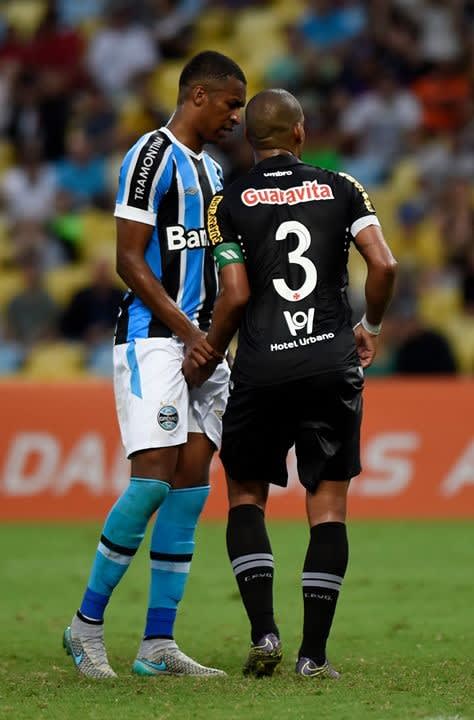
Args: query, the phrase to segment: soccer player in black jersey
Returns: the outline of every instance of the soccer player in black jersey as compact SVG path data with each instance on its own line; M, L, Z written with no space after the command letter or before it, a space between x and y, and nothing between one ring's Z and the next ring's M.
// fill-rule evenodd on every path
M294 443L299 477L305 489L310 536L302 574L304 613L303 635L295 671L302 676L338 678L339 674L327 660L326 645L348 561L348 543L345 521L349 480L360 472L360 427L362 411L363 370L374 358L382 319L392 294L396 263L383 237L375 211L364 188L353 177L304 164L299 159L305 136L301 105L285 90L267 90L255 95L246 108L246 130L257 163L249 173L213 197L208 212L208 232L220 271L221 290L206 340L219 354L224 352L238 327L239 342L231 379L231 394L224 417L221 456L226 471L230 506L227 530L228 553L251 625L251 646L244 673L270 676L283 655L273 612L273 554L263 518L270 484L287 485L286 455ZM346 294L348 250L352 240L367 263L366 312L354 329ZM183 368L189 383L199 385L217 362L206 363L190 350Z

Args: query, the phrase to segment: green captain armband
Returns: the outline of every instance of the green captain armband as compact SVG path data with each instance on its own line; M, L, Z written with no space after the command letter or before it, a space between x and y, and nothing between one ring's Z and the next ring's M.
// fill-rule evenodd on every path
M225 242L214 246L213 253L220 271L226 265L238 263L240 264L244 263L243 253L239 244L231 242Z

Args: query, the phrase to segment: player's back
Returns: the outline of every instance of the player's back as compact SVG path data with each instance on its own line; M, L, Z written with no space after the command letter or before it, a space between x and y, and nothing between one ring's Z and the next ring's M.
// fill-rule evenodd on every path
M367 225L378 222L374 216L375 212L364 189L352 178L301 163L294 156L279 155L260 162L243 178L235 182L224 193L223 206L219 214L225 232L230 227L238 237L243 251L251 289L251 296L241 328L235 368L235 375L254 384L271 384L358 364L351 322L351 312L346 295L348 250L352 235Z

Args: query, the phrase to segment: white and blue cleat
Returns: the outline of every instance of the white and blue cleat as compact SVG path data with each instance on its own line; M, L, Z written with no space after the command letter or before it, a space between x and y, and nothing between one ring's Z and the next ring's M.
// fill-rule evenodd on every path
M105 647L103 636L103 625L89 625L84 623L75 616L72 621L70 626L65 629L63 636L63 646L69 656L71 656L75 666L78 671L89 678L100 679L116 678L117 676L109 664Z
M215 677L225 677L226 673L219 669L203 666L180 651L174 640L151 639L142 641L137 657L133 664L132 669L134 673L143 676L157 676L161 675Z

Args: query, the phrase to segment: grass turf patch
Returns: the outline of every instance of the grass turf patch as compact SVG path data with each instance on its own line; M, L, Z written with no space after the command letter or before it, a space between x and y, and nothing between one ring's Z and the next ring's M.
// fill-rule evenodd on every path
M335 667L343 673L342 681L322 683L295 677L294 663L300 639L302 616L300 576L308 536L304 523L269 522L275 560L275 609L286 654L280 670L272 679L244 679L240 673L249 645L248 625L226 554L224 524L204 522L199 528L193 568L176 626L176 638L181 648L200 662L227 670L227 679L172 678L139 678L129 673L144 626L148 589L147 540L112 598L107 614L106 637L110 661L120 679L95 683L79 675L61 648L61 635L81 599L100 530L97 525L5 525L0 528L2 559L0 606L0 718L64 720L143 720L232 719L328 718L340 720L473 720L472 528L468 522L355 522L350 524L350 563L329 645L329 655Z

